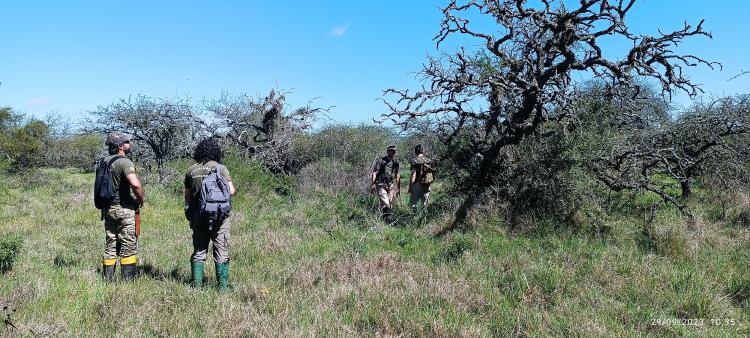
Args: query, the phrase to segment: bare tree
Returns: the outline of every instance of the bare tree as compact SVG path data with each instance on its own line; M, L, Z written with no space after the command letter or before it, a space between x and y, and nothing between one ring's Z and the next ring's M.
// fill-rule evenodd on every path
M87 131L96 132L105 134L114 131L120 131L133 135L136 140L144 143L156 163L160 181L165 180L165 165L168 160L184 156L190 147L202 134L197 118L193 114L193 108L188 99L155 99L141 94L127 99L121 99L107 106L99 106L96 111L90 112L94 119L87 122Z
M609 155L599 157L591 163L598 178L614 191L629 190L655 192L667 202L673 203L689 217L691 213L681 200L689 198L692 192L691 186L698 177L705 175L708 167L718 175L741 172L745 166L750 150L748 146L750 127L750 96L745 95L725 98L704 105L699 104L672 123L656 128L642 131L621 142ZM681 201L667 191L671 188L679 189ZM728 170L736 167L740 170Z
M484 1L472 0L464 2L452 1L444 7L440 31L434 38L438 48L448 37L458 34L478 40L482 46L479 51L470 52L461 47L455 54L429 59L420 74L429 85L417 91L386 89L385 94L396 98L386 103L391 111L383 117L407 129L416 121L425 118L434 119L448 144L469 125L476 130L477 156L480 160L471 182L471 191L457 211L452 225L443 230L441 235L463 225L469 210L479 201L493 177L494 167L502 164L501 149L518 143L548 121L558 121L574 114L572 100L576 86L576 75L591 74L613 85L637 88L636 78L649 78L658 82L663 92L669 94L676 90L682 90L693 96L701 91L683 72L683 68L701 64L711 67L718 65L693 55L678 54L673 49L686 38L693 36L712 36L702 28L702 21L695 27L686 23L681 29L656 36L647 36L631 33L624 20L636 0L580 0L575 8L568 8L562 1L542 0L540 6L529 6L525 0ZM603 37L616 37L633 46L620 60L611 60L604 56L600 43ZM472 27L468 18L475 14L491 18L497 25L491 34Z
M300 159L292 154L294 139L302 132L310 129L315 121L326 113L329 109L312 107L312 100L305 106L288 112L286 105L286 96L289 92L272 90L264 97L256 99L247 95L232 96L225 93L220 99L206 102L203 106L213 115L216 126L214 130L220 131L218 136L224 137L244 150L245 154L257 158L271 171L277 173L293 173L300 169L304 163L300 163Z

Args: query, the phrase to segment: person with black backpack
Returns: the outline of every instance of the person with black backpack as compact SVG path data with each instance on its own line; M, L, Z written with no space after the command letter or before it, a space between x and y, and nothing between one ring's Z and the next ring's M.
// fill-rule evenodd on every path
M415 157L412 162L408 191L410 195L410 204L412 212L416 212L421 201L423 206L427 205L431 189L431 185L434 179L434 171L432 162L423 152L422 145L417 145L415 148Z
M394 200L400 196L401 182L400 184L399 163L395 158L396 152L396 147L392 145L387 148L387 156L377 159L374 164L371 177L371 193L376 193L379 199L383 218L385 222L389 224L393 222L393 214Z
M95 206L101 210L105 231L105 247L102 265L102 272L104 280L110 282L114 281L116 264L119 256L122 278L125 282L135 279L138 248L137 248L136 214L144 202L144 191L140 181L135 171L134 163L125 156L133 151L132 137L120 132L111 132L106 139L109 155L99 161L96 170L94 198Z
M203 281L205 262L207 258L209 244L212 243L217 285L220 291L228 290L229 270L229 254L230 224L227 220L231 210L231 197L237 193L228 170L222 163L222 148L214 138L202 140L196 147L193 157L196 162L188 168L184 179L185 191L185 215L190 224L192 231L193 252L191 256L191 270L193 285L198 288L202 287Z

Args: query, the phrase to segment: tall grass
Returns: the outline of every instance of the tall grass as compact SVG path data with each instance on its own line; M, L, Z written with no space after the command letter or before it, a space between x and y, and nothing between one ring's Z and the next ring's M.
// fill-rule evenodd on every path
M234 163L227 163L239 188L232 217L231 293L220 294L210 288L195 290L189 286L190 231L183 216L179 185L147 185L140 250L140 277L132 284L104 284L98 275L104 231L92 203L92 175L69 170L44 170L26 175L2 177L9 189L0 204L0 234L17 234L24 242L13 267L0 278L0 305L8 307L13 326L0 326L0 335L83 336L500 336L583 336L680 335L725 336L748 334L750 276L747 271L750 231L744 227L708 222L688 224L668 209L660 210L654 222L648 226L639 212L611 212L600 220L611 231L602 235L541 222L533 233L509 234L498 217L485 212L475 217L475 231L437 240L433 232L450 220L451 203L436 188L433 205L417 215L409 215L403 199L397 225L385 228L378 220L375 198L320 191L298 196L298 182L266 175L258 165ZM207 264L208 285L214 282L212 264ZM704 325L695 325L687 320L701 320Z

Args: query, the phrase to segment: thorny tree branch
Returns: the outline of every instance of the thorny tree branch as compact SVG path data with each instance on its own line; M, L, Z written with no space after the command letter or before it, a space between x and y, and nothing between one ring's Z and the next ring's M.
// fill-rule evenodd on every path
M452 35L468 36L482 43L481 52L470 53L462 48L453 54L429 59L419 74L428 85L415 92L391 88L383 92L393 100L385 102L389 110L380 121L390 121L407 130L419 119L433 116L439 121L436 128L443 132L443 140L449 144L469 124L479 123L485 130L480 139L487 144L480 156L482 161L475 176L474 190L458 210L454 223L445 233L462 225L470 208L477 202L491 178L489 174L500 152L505 146L517 144L547 121L571 116L571 99L575 87L574 74L591 73L615 86L638 87L635 78L651 78L659 83L665 95L680 89L693 97L703 91L682 72L685 67L703 65L712 68L720 65L689 54L677 54L674 49L685 39L694 36L712 37L703 27L703 20L695 26L687 24L675 31L654 36L637 35L629 31L624 19L636 1L580 0L577 8L567 8L562 1L544 0L542 9L531 7L523 0L486 1L474 0L458 2L454 0L444 7L440 30L434 38L437 48ZM605 59L599 40L605 36L617 36L633 45L620 60ZM497 25L493 33L486 33L473 28L468 17L475 13L492 18Z
M255 99L246 95L232 96L225 93L220 99L204 103L205 107L217 120L217 129L221 130L220 135L245 150L246 154L254 156L262 161L269 170L278 173L292 173L301 168L302 163L297 163L296 159L290 154L294 137L298 133L311 129L314 123L322 117L327 117L327 113L332 107L327 108L313 107L314 99L309 101L307 105L296 109L290 112L286 112L286 96L289 92L272 90L267 96Z
M614 191L630 190L655 192L666 202L674 204L687 216L692 216L690 210L675 197L667 192L674 182L679 185L682 200L691 195L691 183L698 177L704 175L706 166L710 163L724 161L741 163L749 152L747 135L750 134L750 96L739 96L715 101L703 106L696 106L693 111L682 116L675 122L655 130L649 130L635 135L618 146L611 154L597 158L591 165L598 179Z

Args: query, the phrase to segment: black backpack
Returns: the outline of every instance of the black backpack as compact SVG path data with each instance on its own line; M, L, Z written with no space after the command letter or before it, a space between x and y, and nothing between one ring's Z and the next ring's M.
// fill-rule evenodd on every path
M114 186L111 174L111 166L114 162L123 157L119 156L115 156L109 161L105 163L104 159L100 160L96 170L96 175L94 187L94 203L97 209L108 209L111 205L116 193L114 190Z
M376 182L379 183L389 185L394 181L393 173L394 167L398 166L398 162L394 160L389 159L388 157L385 157L380 160L380 165L376 179Z

